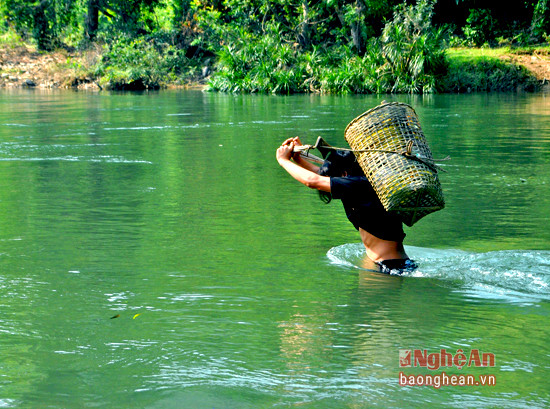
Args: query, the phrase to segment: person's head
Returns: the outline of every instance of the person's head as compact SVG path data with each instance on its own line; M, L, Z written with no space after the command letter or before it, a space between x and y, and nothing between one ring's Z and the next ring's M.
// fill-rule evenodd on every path
M318 173L322 176L336 177L351 176L364 176L364 173L356 159L355 155L350 151L345 151L335 150L330 152L330 153L320 168ZM331 194L327 192L319 191L320 198L323 202L328 203L332 200Z

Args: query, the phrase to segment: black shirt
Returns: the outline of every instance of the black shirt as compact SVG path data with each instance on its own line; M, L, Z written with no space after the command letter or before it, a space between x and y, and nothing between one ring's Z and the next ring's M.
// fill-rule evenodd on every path
M361 228L378 238L385 240L402 242L405 236L400 218L386 211L381 203L367 178L359 176L352 176L348 177L330 177L331 190L331 194L334 199L341 199L347 216L350 221L358 231L360 226Z

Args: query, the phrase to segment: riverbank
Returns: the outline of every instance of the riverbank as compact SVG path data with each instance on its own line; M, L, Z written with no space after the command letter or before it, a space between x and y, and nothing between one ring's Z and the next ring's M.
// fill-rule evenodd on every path
M99 50L89 50L85 52L81 52L62 49L47 53L38 52L34 47L20 43L15 45L0 44L0 88L34 87L41 88L65 88L95 90L109 89L91 73L91 68L101 55ZM472 68L475 76L485 76L479 67L480 63L490 61L498 61L509 67L523 67L529 75L525 77L524 83L518 83L516 88L532 90L536 88L547 91L550 86L550 48L546 47L518 50L512 50L508 48L489 49L481 48L455 48L447 50L447 58L450 67L454 67L457 72L463 71L464 67ZM162 88L186 88L203 89L207 88L209 70L205 70L206 75L200 74L191 80L183 81L169 81L158 85ZM454 89L448 86L448 91L459 92L467 92L481 90L472 85L464 83ZM536 83L541 87L533 87ZM138 83L135 88L140 88Z
M38 52L35 47L20 43L15 45L0 45L0 88L42 88L51 89L55 88L89 90L99 91L105 89L105 84L101 85L100 79L93 75L92 68L101 56L100 49L93 49L83 52L61 49L51 52ZM202 89L206 87L206 77L196 79L187 83L169 82L161 85L165 88L195 88Z
M547 89L550 84L550 48L547 46L543 47L536 47L520 49L500 48L490 49L492 48L452 48L446 51L448 60L457 63L473 62L473 63L488 59L500 60L506 64L522 67L541 85L541 89Z

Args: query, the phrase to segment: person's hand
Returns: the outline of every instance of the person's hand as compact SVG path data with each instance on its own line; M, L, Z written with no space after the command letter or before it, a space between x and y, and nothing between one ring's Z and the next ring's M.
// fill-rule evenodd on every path
M293 155L294 146L294 142L287 143L288 139L277 149L276 156L276 157L279 163L282 160L290 160Z
M286 145L292 143L294 143L295 146L299 146L303 145L299 137L291 137L293 138L289 138L282 143L282 145Z
M301 146L303 145L299 137L293 137L285 140L282 144L282 146L292 144L295 146ZM298 161L300 158L300 152L294 152L291 156L294 161Z

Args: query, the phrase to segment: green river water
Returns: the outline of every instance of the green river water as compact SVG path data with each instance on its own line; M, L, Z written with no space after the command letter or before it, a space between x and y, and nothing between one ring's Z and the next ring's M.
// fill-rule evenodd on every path
M494 94L418 96L241 96L184 91L133 94L1 90L0 105L0 408L189 408L193 409L258 408L550 408L550 94ZM275 161L275 150L285 138L297 135L310 144L320 135L335 146L345 146L344 129L353 118L384 100L407 102L415 108L435 158L450 156L440 177L448 206L406 229L406 250L421 266L411 277L388 277L357 268L363 253L358 234L346 218L339 201L324 205L314 192L294 181ZM400 349L436 355L442 350L454 354L493 353L494 365L422 367L419 360L409 367L400 367ZM413 386L400 384L400 375L473 375L478 382L491 376L496 385Z

